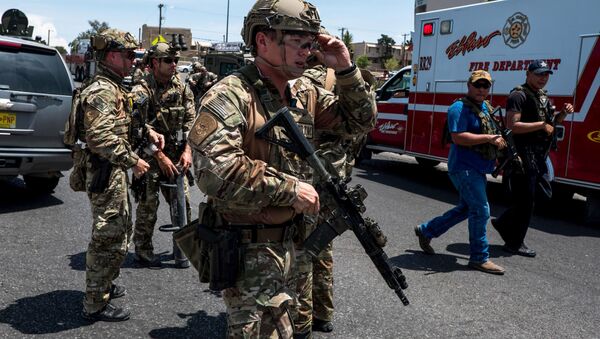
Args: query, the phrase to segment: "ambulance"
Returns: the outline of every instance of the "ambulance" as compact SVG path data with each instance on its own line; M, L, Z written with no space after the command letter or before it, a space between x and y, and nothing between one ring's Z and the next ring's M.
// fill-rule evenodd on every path
M550 154L551 174L560 191L572 195L575 191L587 196L586 220L598 220L600 212L600 54L600 0L580 0L568 2L556 0L498 0L416 14L413 39L413 65L403 69L387 82L377 91L378 107L378 120L375 128L369 135L362 157L367 159L372 152L384 151L412 155L424 166L433 166L446 159L450 148L442 142L443 128L449 106L467 92L466 80L472 71L480 69L488 71L494 79L489 98L493 106L505 107L508 94L514 87L525 82L525 74L530 61L537 59L545 60L553 72L546 88L554 105L559 109L566 103L573 103L575 110L557 129L558 137L557 149Z

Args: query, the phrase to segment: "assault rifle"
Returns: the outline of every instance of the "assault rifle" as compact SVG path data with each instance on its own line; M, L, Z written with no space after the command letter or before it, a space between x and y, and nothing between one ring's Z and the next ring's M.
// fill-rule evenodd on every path
M556 124L557 118L563 113L555 114L556 109L554 105L549 105L546 115L546 119L548 123L552 125L554 128L552 135L547 137L547 147L546 145L544 160L548 157L551 150L557 150L558 135L557 134Z
M174 179L169 179L169 182L161 182L161 187L165 188L170 190L171 194L169 195L171 198L169 202L171 222L171 225L164 225L159 227L159 230L165 232L176 232L188 224L187 216L185 190L185 180L186 174L178 167L179 173ZM174 258L176 268L188 268L190 265L189 261L182 252L176 242L174 236L173 241L173 260Z
M146 126L147 119L146 108L147 110L148 96L142 95L133 103L131 128L132 130L132 148L139 156L148 145L148 132ZM136 202L145 201L146 199L146 191L147 177L144 173L140 178L132 176L131 187L130 187Z
M289 113L289 108L283 107L256 132L256 136L293 152L309 163L317 175L323 180L325 191L320 194L329 194L335 202L335 206L328 206L332 212L331 217L316 228L305 241L305 249L311 256L316 257L327 244L348 229L352 230L368 255L388 285L398 296L404 305L408 305L409 301L402 291L408 287L405 277L399 267L390 265L388 257L377 240L370 228L372 222L363 218L362 214L366 209L362 201L366 198L366 191L359 185L349 188L340 179L329 174L313 148ZM270 137L270 131L275 128L282 128L289 141L277 139Z
M518 161L518 155L516 147L514 141L513 134L512 130L507 128L504 122L504 118L502 114L502 110L500 106L496 107L490 115L491 116L491 120L495 126L500 132L502 137L505 141L507 146L505 150L505 155L503 159L496 167L492 173L492 175L495 179L503 169L509 164L514 161ZM499 120L494 119L497 111L499 114Z

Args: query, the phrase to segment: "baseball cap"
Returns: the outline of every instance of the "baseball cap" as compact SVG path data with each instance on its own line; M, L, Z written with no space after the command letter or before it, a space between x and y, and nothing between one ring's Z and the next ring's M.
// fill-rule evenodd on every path
M548 64L543 60L538 60L540 59L536 60L535 60L529 64L528 69L529 72L533 72L535 74L542 74L544 73L553 74L553 73L548 66Z
M488 81L491 85L492 81L491 75L487 72L483 70L477 70L472 72L468 80L469 83L474 83L477 81L482 79Z

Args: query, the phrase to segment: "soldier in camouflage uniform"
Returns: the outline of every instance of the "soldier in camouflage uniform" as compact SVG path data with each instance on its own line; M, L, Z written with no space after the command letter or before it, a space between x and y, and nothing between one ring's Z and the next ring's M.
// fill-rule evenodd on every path
M299 239L305 239L306 219L314 220L320 207L318 194L312 185L312 169L296 155L256 137L255 133L279 108L287 106L308 139L313 141L316 128L343 135L362 133L372 124L375 116L375 103L372 95L355 66L351 62L348 51L342 41L326 35L318 35L320 21L316 7L302 0L258 0L245 18L242 36L255 56L255 63L244 67L212 87L203 98L189 140L194 152L194 161L199 187L207 196L211 206L224 220L222 227L240 231L241 264L234 286L221 291L228 312L228 338L292 338L309 338L312 334L309 322L302 328L293 329L290 309L297 301L295 290L297 285L293 278L295 251L292 239L295 228ZM340 90L339 98L327 91L313 87L292 94L288 81L301 76L315 40L323 46L319 54L328 66L336 70L336 80ZM279 139L286 137L276 128L272 136Z
M331 332L333 329L333 263L332 242L315 258L311 258L306 254L297 257L297 277L300 306L296 323L300 326L310 322L312 317L312 331ZM343 180L350 177L353 165L354 143L367 134L368 130L362 133L357 133L349 137L331 133L327 130L318 130L314 140L320 158L328 165L329 172ZM310 68L305 71L302 77L295 82L293 92L302 91L314 86L337 94L335 87L335 74L333 69L324 67L316 58L312 57L309 63ZM372 89L374 83L372 75L367 71L361 69L361 73L367 85ZM314 185L318 192L325 191L316 177ZM321 214L326 213L323 202ZM321 34L329 34L322 27ZM321 195L321 201L327 198ZM308 231L312 231L318 222ZM373 119L371 127L372 128L375 121ZM312 279L312 288L309 284Z
M153 253L152 237L157 219L157 212L159 204L159 188L168 202L172 199L171 195L176 193L171 189L160 188L160 183L176 176L180 171L187 172L192 163L192 155L191 148L185 142L195 117L195 107L191 90L181 82L176 72L176 67L179 55L168 43L160 42L148 50L148 58L149 72L132 90L133 99L138 100L143 97L148 98L147 105L142 108L146 113L148 122L155 131L165 136L165 147L151 155L144 153L140 155L152 166L146 175L145 188L137 207L133 241L135 245L136 261L145 266L161 266L160 260ZM187 215L187 220L191 220L191 211L189 203L189 184L184 178ZM177 267L184 268L189 267L189 263L185 261L176 261Z
M129 311L111 304L109 300L125 295L125 289L112 283L119 275L120 267L126 255L132 228L128 191L127 169L131 168L137 177L148 171L149 164L134 153L129 142L129 124L131 120L131 101L121 84L124 76L128 75L133 61L137 41L131 34L110 28L92 39L92 44L97 53L98 61L98 72L81 94L81 103L84 116L83 122L87 153L87 163L86 186L91 205L93 220L92 234L86 255L86 289L84 301L83 317L90 320L120 321L129 319ZM97 184L98 180L102 177L108 181L104 184ZM102 172L101 168L110 170Z
M145 70L146 66L143 61L143 59L136 59L134 63L135 67L132 73L132 84L135 85L139 84L141 80L145 77Z
M208 70L197 61L193 66L195 73L191 74L188 80L194 94L196 105L200 102L201 97L217 82L218 78L216 74L206 71Z

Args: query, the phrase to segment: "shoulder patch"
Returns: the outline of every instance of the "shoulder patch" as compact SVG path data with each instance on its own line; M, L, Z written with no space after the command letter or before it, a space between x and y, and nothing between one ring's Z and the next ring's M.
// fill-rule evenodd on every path
M218 124L215 118L211 114L207 113L200 113L193 126L188 137L188 141L192 143L195 146L199 146L206 138L217 130Z
M98 111L105 114L110 113L110 106L107 100L100 95L94 95L89 102L90 107L91 106Z
M223 120L225 120L230 116L238 111L230 100L225 93L221 92L213 92L212 95L207 95L203 101L202 99L202 106L219 117Z

